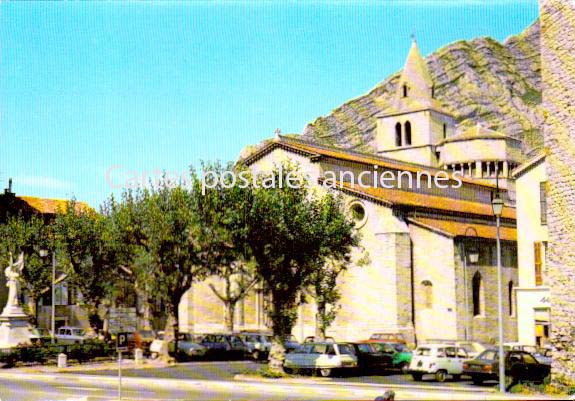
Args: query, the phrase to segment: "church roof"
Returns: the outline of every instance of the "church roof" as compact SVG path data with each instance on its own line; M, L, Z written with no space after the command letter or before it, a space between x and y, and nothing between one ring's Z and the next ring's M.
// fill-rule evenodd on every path
M426 171L433 177L441 171L442 175L447 173L450 178L454 176L448 171L428 166L405 162L383 157L377 155L361 153L318 144L303 140L294 138L288 138L284 136L279 136L279 140L277 139L271 141L242 160L249 165L278 147L298 153L300 153L312 158L317 158L326 157L373 166L377 166L395 170L408 171L415 173L419 171ZM493 189L496 185L459 176L458 179L464 183L470 185Z
M506 140L521 141L498 131L492 130L480 124L478 124L473 127L463 132L453 136L447 138L443 140L440 144L462 141L477 139L501 139Z
M480 224L476 222L468 222L433 218L423 217L409 217L407 220L411 223L447 236L452 237L462 236L495 239L497 238L497 230L496 226L487 224ZM502 240L517 241L517 229L513 227L500 226L500 237Z
M346 182L341 182L336 186L345 191L377 201L379 201L390 206L403 206L414 209L424 209L428 210L433 209L443 213L452 214L472 215L493 218L493 213L491 204L453 198L394 189L370 187L353 186ZM516 220L515 208L504 206L502 214L502 218Z

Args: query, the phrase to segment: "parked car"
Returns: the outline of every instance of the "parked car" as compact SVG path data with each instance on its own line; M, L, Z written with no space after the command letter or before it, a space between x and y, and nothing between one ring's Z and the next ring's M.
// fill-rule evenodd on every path
M426 341L426 343L437 344L447 344L455 346L464 348L467 352L470 358L474 358L475 357L484 351L487 347L480 343L472 341L464 340L435 339L430 339Z
M464 348L446 344L427 344L416 347L408 370L415 381L421 381L424 375L431 374L435 376L435 380L439 382L444 382L449 374L455 380L459 380L463 371L463 364L465 360L469 359L467 352Z
M409 366L412 359L412 351L405 344L399 343L388 343L370 340L364 341L370 344L376 348L380 352L386 353L392 357L392 369L398 369L403 372L407 372Z
M369 340L375 340L383 342L394 343L399 343L406 344L406 341L404 336L400 333L375 333L370 336Z
M34 327L30 329L30 333L29 338L32 343L32 344L36 344L40 345L51 342L51 334L49 330L45 328L42 328Z
M542 382L550 373L550 365L539 363L534 356L527 352L515 350L505 351L505 368L506 376L511 377L515 382L526 381ZM499 376L499 354L497 349L488 349L475 358L464 363L464 374L469 375L474 384L480 384L489 380L498 380Z
M206 355L206 348L200 345L199 342L201 341L202 337L196 334L184 333L178 333L178 350L186 355L190 357L202 357ZM150 345L149 351L153 358L155 357L161 352L164 345L165 335L163 331L160 331ZM175 342L171 341L168 347L168 353L174 353L175 349Z
M95 338L95 336L87 334L86 330L80 327L63 326L57 329L55 334L55 338L58 344L74 344L83 343L86 339Z
M245 344L238 335L228 334L208 334L200 341L200 345L206 349L205 356L207 357L231 359L243 358L247 353L247 348Z
M366 343L347 343L353 347L358 363L358 367L361 373L366 374L380 373L393 367L393 353L387 353L379 351L374 344Z
M244 343L247 349L247 353L256 361L266 359L271 349L272 341L272 336L264 334L252 332L243 332L238 335Z
M317 372L324 377L330 376L335 370L354 369L358 368L358 359L352 346L346 343L307 343L298 350L286 354L284 365L284 369L289 373L296 369Z
M309 336L304 339L304 344L307 343L327 342L335 342L334 338L329 336L325 337L324 341L319 339L314 336Z
M300 344L293 335L286 335L284 339L284 346L286 350L287 353L300 349L301 345Z
M523 351L527 352L531 354L541 363L551 365L551 348L543 348L533 345L529 345L518 343L504 343L504 350L514 350Z

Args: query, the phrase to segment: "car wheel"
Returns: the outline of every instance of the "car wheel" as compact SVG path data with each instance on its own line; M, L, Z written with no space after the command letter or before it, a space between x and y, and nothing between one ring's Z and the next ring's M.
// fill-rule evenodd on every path
M481 385L483 383L483 379L479 377L472 377L472 380L473 384L477 385Z
M331 375L332 371L330 368L322 368L324 369L319 369L319 374L323 377L329 377Z
M423 376L423 374L421 373L412 373L412 377L414 381L421 381Z
M410 365L406 362L401 362L398 366L398 368L401 372L402 374L406 374L408 370L409 366Z
M444 370L440 370L435 373L435 378L437 382L443 382L446 380L447 376L447 372Z
M258 350L254 350L256 351L253 351L252 356L255 361L259 361L260 357L260 352Z

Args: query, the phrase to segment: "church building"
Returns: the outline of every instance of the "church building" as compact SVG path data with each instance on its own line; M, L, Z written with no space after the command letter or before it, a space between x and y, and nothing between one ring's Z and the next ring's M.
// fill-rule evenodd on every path
M338 316L326 334L338 340L362 340L377 332L402 333L410 343L434 339L464 339L493 344L497 336L497 301L496 226L491 201L497 190L505 201L501 222L505 338L513 342L517 336L514 291L517 281L517 239L513 181L510 171L522 162L521 144L518 140L480 125L459 133L456 120L436 99L432 78L414 40L410 50L391 106L377 116L376 149L373 153L360 153L319 144L306 140L279 135L242 160L254 173L267 171L287 160L299 165L317 187L325 189L326 181L335 179L335 191L341 193L361 235L361 250L357 250L351 266L340 278L339 286L342 296ZM181 330L200 333L223 331L224 306L209 288L209 284L222 285L216 279L194 285L180 305ZM266 329L266 296L257 289L239 305L236 314L236 329ZM315 333L315 306L311 303L300 307L298 321L292 333L300 340ZM384 175L390 179L384 183L377 180ZM354 264L366 258L367 263ZM367 185L357 185L361 180Z

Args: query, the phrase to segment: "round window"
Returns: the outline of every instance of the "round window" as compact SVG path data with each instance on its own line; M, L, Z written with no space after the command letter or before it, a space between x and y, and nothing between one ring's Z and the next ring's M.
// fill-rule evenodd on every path
M350 204L349 208L351 215L352 218L355 223L356 228L358 228L362 227L365 223L367 219L367 216L366 211L364 207L359 201L355 201Z

